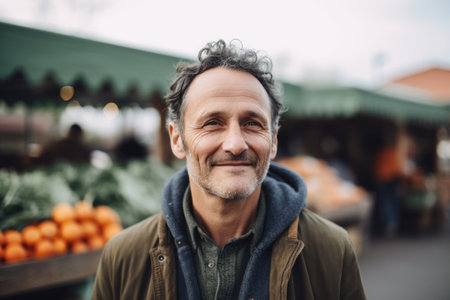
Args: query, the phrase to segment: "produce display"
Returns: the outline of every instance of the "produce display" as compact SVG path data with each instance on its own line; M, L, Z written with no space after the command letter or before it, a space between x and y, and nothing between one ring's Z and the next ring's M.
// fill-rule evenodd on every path
M362 188L348 181L342 179L337 175L337 171L329 165L323 160L308 156L296 156L289 158L284 158L277 161L279 164L288 168L302 176L306 183L308 191L307 200L309 209L317 211L326 211L333 210L358 203L362 201L366 198L366 191Z
M92 250L101 250L106 242L123 229L119 215L114 210L107 206L103 205L94 207L88 201L78 201L75 205L65 202L59 203L52 207L51 212L51 218L37 223L27 224L21 231L14 229L9 229L4 232L0 231L0 261L7 263L14 263L32 259L43 259L58 255L62 255L70 253L83 253Z
M4 263L11 263L31 259L37 259L70 253L79 253L103 247L106 241L123 229L149 216L159 212L161 195L164 184L176 170L151 159L132 161L126 164L114 165L106 169L100 169L88 164L77 165L65 163L39 168L23 173L4 169L0 170L0 260Z
M76 164L63 163L46 167L40 167L24 173L18 173L11 170L0 169L0 230L14 229L21 230L28 224L34 223L50 218L51 208L57 204L63 202L74 204L81 199L86 199L95 206L106 205L115 210L120 216L123 226L127 227L160 211L160 201L163 187L168 178L177 170L152 159L132 161L126 164L116 164L106 169L100 169L88 164Z

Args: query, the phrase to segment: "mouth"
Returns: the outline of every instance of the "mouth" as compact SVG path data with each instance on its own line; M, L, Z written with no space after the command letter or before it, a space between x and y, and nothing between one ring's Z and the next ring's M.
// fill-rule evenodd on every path
M248 161L225 161L221 162L214 163L213 166L226 167L233 167L246 166L250 166L254 165L250 162Z

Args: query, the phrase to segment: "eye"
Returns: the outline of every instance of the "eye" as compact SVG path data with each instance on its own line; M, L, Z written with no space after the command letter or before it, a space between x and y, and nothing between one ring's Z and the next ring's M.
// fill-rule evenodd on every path
M219 121L218 121L214 119L213 120L209 120L204 123L203 126L203 127L214 126L218 126L220 125Z
M261 123L257 121L253 120L251 120L247 122L246 121L245 126L252 127L262 127Z

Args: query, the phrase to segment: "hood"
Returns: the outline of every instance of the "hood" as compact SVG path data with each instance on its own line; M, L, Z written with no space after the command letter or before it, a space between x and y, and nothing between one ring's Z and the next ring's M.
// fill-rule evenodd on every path
M264 233L263 237L258 248L269 246L295 219L306 205L306 201L307 189L304 180L296 173L273 162L272 162L269 168L268 174L262 184L262 189L266 197L266 213Z

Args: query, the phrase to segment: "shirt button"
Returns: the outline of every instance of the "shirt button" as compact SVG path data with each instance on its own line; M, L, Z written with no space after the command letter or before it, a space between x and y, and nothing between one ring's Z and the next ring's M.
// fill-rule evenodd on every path
M215 262L212 260L211 259L208 263L208 267L210 268L214 268L215 266Z

